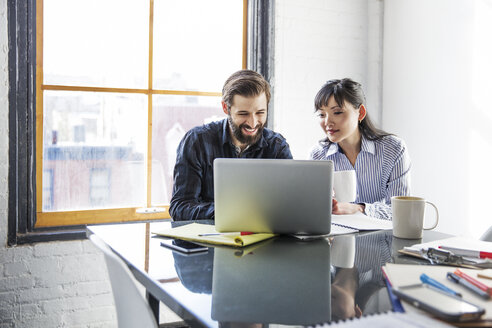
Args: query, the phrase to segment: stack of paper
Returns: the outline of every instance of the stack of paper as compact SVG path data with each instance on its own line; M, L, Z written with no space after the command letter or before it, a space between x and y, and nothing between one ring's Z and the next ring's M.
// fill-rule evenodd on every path
M215 230L215 226L204 224L193 223L174 228L158 231L151 231L155 234L167 237L212 244L233 246L237 247L241 247L249 245L274 237L276 234L264 233L256 233L248 235L242 235L239 233L219 233ZM214 235L204 235L206 234L216 234Z

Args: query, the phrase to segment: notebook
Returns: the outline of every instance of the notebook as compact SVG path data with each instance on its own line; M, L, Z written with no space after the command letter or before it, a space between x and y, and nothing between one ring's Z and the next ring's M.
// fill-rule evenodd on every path
M321 161L278 159L215 159L214 166L215 227L218 232L242 231L287 234L329 234L331 226L333 161Z

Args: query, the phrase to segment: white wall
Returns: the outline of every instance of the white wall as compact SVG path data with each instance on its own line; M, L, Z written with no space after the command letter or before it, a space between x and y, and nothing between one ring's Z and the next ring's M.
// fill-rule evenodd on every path
M286 137L291 147L294 158L301 159L308 158L309 150L324 136L315 119L313 101L315 95L325 81L330 79L350 77L363 84L366 94L369 112L375 122L379 122L381 80L382 18L383 2L379 0L339 0L335 1L317 0L304 1L290 0L280 0L275 2L275 115L274 129Z
M490 106L492 88L492 0L386 0L384 14L384 51L383 126L386 130L396 133L406 140L412 160L412 180L413 194L425 197L439 206L441 217L438 230L458 235L468 235L477 237L492 224L488 205L492 180L492 171L488 169L492 158L492 110Z

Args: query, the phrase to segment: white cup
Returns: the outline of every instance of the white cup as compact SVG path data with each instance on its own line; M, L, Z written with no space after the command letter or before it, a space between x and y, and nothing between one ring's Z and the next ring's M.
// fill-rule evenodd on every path
M345 235L339 235L334 237L332 241L331 250L331 264L337 267L342 268L351 268L354 266L355 256L355 236L352 234L347 234Z
M424 199L419 197L403 196L393 196L391 199L392 208L393 236L406 239L417 239L422 238L423 230L432 230L437 226L439 219L439 215L437 207L433 203L429 202ZM430 205L435 209L436 219L434 224L430 227L423 227L425 210L426 203Z
M350 202L354 202L356 198L356 177L355 170L346 170L344 171L335 171L333 180L334 198L339 202L349 203Z

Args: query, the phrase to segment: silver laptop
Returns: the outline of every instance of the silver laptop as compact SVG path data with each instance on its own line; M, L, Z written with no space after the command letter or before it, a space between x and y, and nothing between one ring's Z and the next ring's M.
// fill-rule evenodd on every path
M333 161L292 160L286 159L215 159L214 166L215 229L220 232L244 231L255 232L270 232L284 234L329 234L331 225Z

